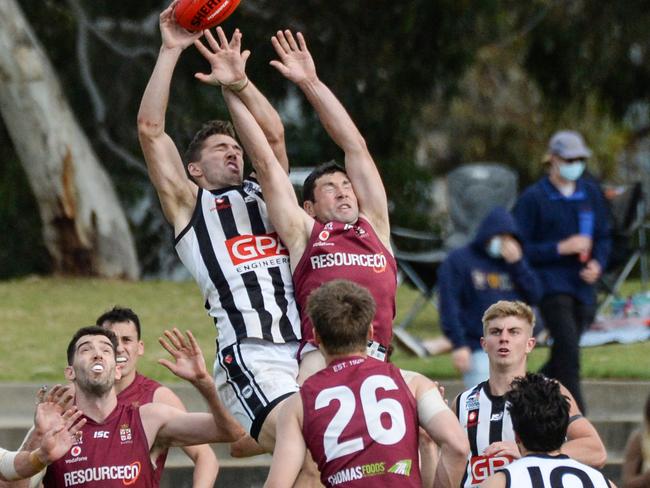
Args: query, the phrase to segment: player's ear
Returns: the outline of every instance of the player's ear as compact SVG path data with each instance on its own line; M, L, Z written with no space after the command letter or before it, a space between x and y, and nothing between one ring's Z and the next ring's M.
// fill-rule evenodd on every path
M141 340L139 340L138 343L138 348L137 352L138 356L143 356L145 351L144 342Z
M187 166L188 173L193 177L199 177L203 175L202 171L199 165L195 162L190 162Z
M318 333L314 327L313 333L314 335L314 343L318 346L320 346L322 343L321 339Z
M530 353L532 351L536 344L536 338L534 337L530 337L527 342L526 353Z
M303 208L307 213L307 214L313 218L315 218L316 215L314 209L314 202L313 202L309 200L305 200L303 204Z
M374 329L372 323L369 326L367 336L367 340L371 341L372 339L373 341L374 333Z
M486 342L484 337L482 336L480 339L480 344L482 348L486 353Z
M66 366L66 368L64 370L64 375L67 381L72 381L76 378L74 370L72 367L73 366Z

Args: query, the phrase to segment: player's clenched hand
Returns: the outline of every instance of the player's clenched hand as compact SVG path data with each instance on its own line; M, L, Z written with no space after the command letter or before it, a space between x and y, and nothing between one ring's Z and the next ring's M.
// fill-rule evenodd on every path
M171 331L166 330L163 337L159 337L159 342L165 350L167 350L174 359L174 362L164 359L159 359L158 362L169 369L177 376L190 382L195 383L210 377L206 367L204 358L201 350L197 342L192 333L188 330L186 339L179 329L175 328Z
M295 83L317 79L315 64L307 47L305 39L301 33L296 33L297 42L290 30L283 31L279 31L271 39L274 48L280 59L271 61L270 64L276 68L284 76Z

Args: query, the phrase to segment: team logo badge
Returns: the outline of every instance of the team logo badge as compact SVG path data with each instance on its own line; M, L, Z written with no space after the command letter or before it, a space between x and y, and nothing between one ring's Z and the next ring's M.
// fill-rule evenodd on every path
M328 222L324 227L325 230L332 231L334 227L334 226L333 222Z
M121 425L119 430L121 442L127 442L132 441L132 432L129 425L128 424L124 424L122 425Z
M364 229L358 226L355 226L354 230L355 230L356 235L360 237L363 236L365 236L367 233Z
M253 394L253 390L251 386L249 385L248 385L242 389L242 396L247 399L251 397Z
M328 231L324 230L322 231L321 231L318 237L320 241L325 241L329 238L330 234Z
M210 208L210 211L218 211L226 209L231 207L231 206L227 197L215 197L214 202L214 207Z
M229 354L224 357L224 362L227 364L231 364L233 362L233 358L232 355Z

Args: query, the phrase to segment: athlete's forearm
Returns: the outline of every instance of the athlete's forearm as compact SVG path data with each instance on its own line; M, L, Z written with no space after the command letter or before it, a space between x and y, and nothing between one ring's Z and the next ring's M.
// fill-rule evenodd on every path
M157 61L142 98L138 114L138 129L141 134L146 134L150 136L159 135L164 133L165 123L165 118L168 102L172 77L175 67L182 52L181 47L169 48L161 46Z
M213 488L218 474L219 466L217 458L209 445L205 444L196 446L186 446L182 448L186 455L194 462L193 481L193 488Z

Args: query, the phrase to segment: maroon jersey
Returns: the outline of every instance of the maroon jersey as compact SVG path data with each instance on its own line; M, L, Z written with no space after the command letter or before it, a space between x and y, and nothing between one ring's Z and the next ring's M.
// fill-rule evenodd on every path
M156 390L162 386L160 383L136 372L135 380L126 388L117 395L118 403L127 405L131 405L136 408L142 405L153 402L153 398ZM156 459L156 465L154 473L154 488L159 486L168 453L168 449L164 449Z
M301 311L302 338L304 342L313 342L313 327L306 311L307 299L310 293L324 283L337 279L345 279L355 282L370 291L376 303L376 313L373 322L374 340L386 347L390 346L392 335L392 325L395 314L396 274L397 270L395 259L379 239L372 227L365 219L359 218L356 224L346 224L334 221L323 224L315 221L309 241L301 258L293 274L295 297Z
M419 426L416 402L397 367L374 359L352 356L334 361L321 371L307 379L300 391L303 404L303 434L306 444L319 468L322 483L328 487L421 487L418 452L418 440Z
M162 386L160 383L136 372L135 380L126 388L117 395L118 402L122 404L132 405L136 407L153 402L153 398L156 390Z
M118 405L103 423L98 423L87 417L87 422L83 427L80 439L65 456L48 466L46 474L43 481L45 488L89 487L94 486L122 488L126 486L134 488L148 488L153 486L153 468L150 458L148 442L141 421L139 409L129 405Z

